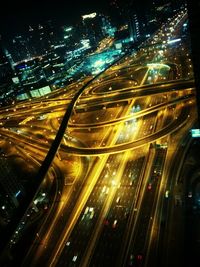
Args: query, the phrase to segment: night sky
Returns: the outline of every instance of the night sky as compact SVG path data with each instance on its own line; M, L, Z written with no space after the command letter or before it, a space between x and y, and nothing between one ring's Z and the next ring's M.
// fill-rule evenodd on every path
M28 25L42 23L42 22L50 19L62 25L72 24L76 22L81 16L90 12L107 12L110 7L110 0L46 0L29 0L25 1L19 0L4 0L4 6L1 6L0 17L0 32L3 36L8 35L10 36L26 29Z
M0 15L0 34L2 35L2 39L8 39L27 30L29 25L33 25L41 23L50 19L59 25L72 25L79 20L82 15L93 12L100 12L104 14L112 15L114 9L111 3L117 3L121 10L128 5L141 6L141 10L148 6L149 8L152 4L153 0L25 0L6 0L1 4ZM165 3L171 0L154 0L154 2Z

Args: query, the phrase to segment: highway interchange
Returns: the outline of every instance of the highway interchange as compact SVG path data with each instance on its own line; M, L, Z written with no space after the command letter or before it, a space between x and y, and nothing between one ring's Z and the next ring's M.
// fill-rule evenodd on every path
M23 266L65 266L69 267L104 266L159 266L164 250L170 250L163 237L166 229L173 231L168 218L169 208L176 205L174 192L178 174L171 176L173 168L180 168L178 161L176 167L172 164L178 155L178 148L196 120L196 97L189 50L183 41L172 47L167 44L169 36L174 39L180 37L182 25L187 19L186 11L181 11L166 24L137 51L124 58L88 84L89 77L58 90L42 98L20 103L13 103L12 106L0 109L0 125L1 145L7 157L15 155L21 158L21 164L25 164L27 171L34 171L35 177L56 135L66 110L75 95L85 84L87 85L75 104L64 136L50 169L41 186L48 195L52 186L56 188L46 211L33 237L32 242L21 264ZM172 65L168 64L171 60L175 48L177 55ZM188 64L179 66L183 56ZM163 45L157 45L158 39ZM11 243L15 243L16 234Z

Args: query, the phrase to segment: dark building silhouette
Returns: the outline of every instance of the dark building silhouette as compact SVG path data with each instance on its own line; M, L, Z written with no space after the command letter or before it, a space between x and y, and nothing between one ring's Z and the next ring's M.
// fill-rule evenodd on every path
M29 41L26 37L21 35L16 35L12 40L12 51L14 62L19 62L26 59L30 58L32 54L35 54L36 52L32 46L30 48L29 45Z
M1 172L0 179L0 212L1 222L4 221L4 224L8 223L13 215L15 210L19 205L21 197L24 193L24 190L19 178L10 165L7 158L3 157L0 157L0 174Z
M12 78L13 78L13 71L10 60L6 55L5 52L5 48L4 50L2 44L1 40L1 36L0 39L0 104L2 104L7 101L7 100L9 97L14 91L14 86Z
M195 81L197 96L198 117L198 123L200 128L200 72L199 74L200 66L200 50L199 52L200 44L200 38L199 40L200 32L200 26L199 28L200 22L200 0L196 0L190 1L188 0L187 3L189 18L189 25L191 40L192 56L192 60L193 64Z
M5 54L2 46L1 39L0 40L0 92L4 92L12 83L12 77L13 73L11 65L8 59Z
M104 37L103 24L102 16L100 14L94 13L90 13L92 14L83 15L82 18L83 31L84 37L85 39L89 39L90 41L91 46L97 46L99 41ZM105 19L104 22L105 24Z
M129 16L129 27L130 37L133 42L137 42L140 36L140 30L139 23L138 19L137 14L132 14L134 15Z

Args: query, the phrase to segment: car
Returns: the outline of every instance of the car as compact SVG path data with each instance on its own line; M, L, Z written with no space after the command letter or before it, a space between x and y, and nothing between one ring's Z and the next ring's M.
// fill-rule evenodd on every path
M148 190L151 190L152 188L152 184L150 182L147 187Z
M112 225L112 228L116 228L117 226L117 222L119 222L115 219Z
M169 196L169 190L166 190L165 193L165 198L168 198Z
M77 262L76 261L78 257L78 255L74 255L72 259L73 262Z
M108 226L109 225L109 221L106 217L103 222L104 224L104 225Z
M140 254L136 255L137 262L138 261L142 261L143 259L143 255L141 254Z
M120 197L117 197L116 202L117 203L121 202L120 201Z
M134 262L134 258L135 258L133 254L130 254L128 266L133 266Z

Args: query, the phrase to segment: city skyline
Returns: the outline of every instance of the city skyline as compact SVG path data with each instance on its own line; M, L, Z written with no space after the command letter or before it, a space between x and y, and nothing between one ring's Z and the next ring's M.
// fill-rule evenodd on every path
M80 17L86 13L99 12L106 11L109 6L109 0L105 0L100 2L90 1L73 1L69 3L63 0L53 1L43 1L39 2L31 0L26 3L23 1L18 1L13 3L12 1L7 1L5 4L5 8L6 12L1 14L0 22L1 26L0 29L0 33L2 33L2 36L6 38L6 34L13 35L17 34L26 30L29 25L37 25L46 21L51 20L59 25L71 24L75 24Z
M154 2L147 0L141 1L137 0L133 1L112 0L94 1L90 0L84 1L79 0L73 1L69 3L63 0L54 1L54 0L49 1L45 0L40 2L32 0L28 1L27 3L22 0L15 2L9 0L5 2L4 12L1 13L0 22L0 33L3 39L8 39L16 34L20 34L27 30L30 25L37 25L46 21L51 20L56 24L60 25L75 24L79 20L82 15L93 12L102 13L106 15L115 16L122 10L127 10L131 7L134 13L134 8L139 8L140 12L143 12L145 4L149 8L154 3L159 3L160 5L169 3L171 1L165 0L154 0Z

